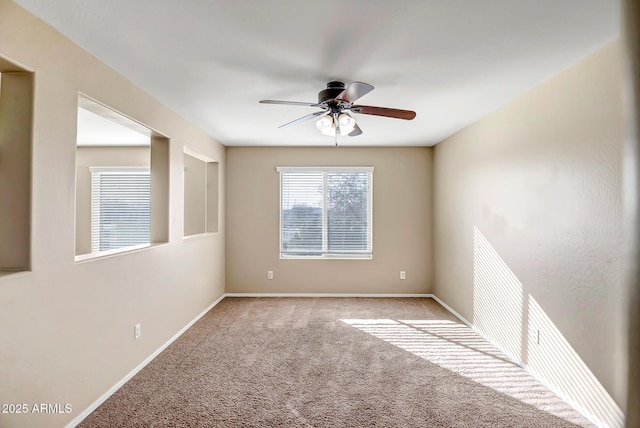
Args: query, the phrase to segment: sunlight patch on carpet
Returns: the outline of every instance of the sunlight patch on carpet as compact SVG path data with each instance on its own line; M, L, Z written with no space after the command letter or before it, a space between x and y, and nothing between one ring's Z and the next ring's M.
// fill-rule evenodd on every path
M340 319L345 323L437 365L518 400L573 423L584 426L586 420L574 409L474 331L465 325L446 320L402 320L380 319Z

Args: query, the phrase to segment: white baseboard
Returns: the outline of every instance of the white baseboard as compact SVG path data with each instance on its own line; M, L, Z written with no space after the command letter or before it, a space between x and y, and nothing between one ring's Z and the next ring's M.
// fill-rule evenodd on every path
M431 297L448 311L452 314L469 327L475 330L474 326L467 320L458 313L452 308L445 303L435 295L431 295Z
M527 365L515 358L504 348L486 335L473 324L467 320L449 306L436 296L432 295L431 297L461 321L477 333L484 339L498 349L515 363L527 372L527 373L540 382L580 413L591 422L599 428L607 428L600 420L570 397L561 391L554 385L541 376Z
M214 307L222 300L224 299L225 295L224 294L205 309L172 337L155 351L122 379L118 382L75 418L65 427L67 428L72 428L76 426L127 382L179 337L197 321Z
M96 409L128 381L147 365L196 322L226 297L385 297L389 298L396 297L435 297L431 294L396 294L344 293L225 293L198 315L130 372L70 422L66 426L66 428L73 428L77 425Z
M525 370L527 369L523 363L517 359L503 347L488 337L485 333L480 330L472 323L467 320L453 309L436 296L432 295L433 299L437 301L441 305L462 322L477 333L484 339L500 350L504 354L515 363Z
M462 316L432 293L420 294L392 294L358 293L225 293L198 315L165 343L161 346L135 368L69 423L65 428L72 428L76 426L134 376L202 317L226 297L353 297L380 298L406 298L410 297L425 298L432 298L458 319L508 356L503 348L488 337ZM602 427L602 422L596 418L573 400L560 392L556 387L539 376L526 365L510 357L513 361L575 408L597 426Z
M375 294L369 293L226 293L224 297L333 297L355 297L378 298L386 298L419 297L433 297L432 294Z

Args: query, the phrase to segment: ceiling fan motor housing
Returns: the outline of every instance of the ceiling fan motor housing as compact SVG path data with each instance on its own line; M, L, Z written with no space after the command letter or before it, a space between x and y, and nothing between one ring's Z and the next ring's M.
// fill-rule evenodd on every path
M338 81L332 81L327 84L327 88L319 92L318 97L318 104L328 101L332 100L342 92L343 92L345 88L345 83Z

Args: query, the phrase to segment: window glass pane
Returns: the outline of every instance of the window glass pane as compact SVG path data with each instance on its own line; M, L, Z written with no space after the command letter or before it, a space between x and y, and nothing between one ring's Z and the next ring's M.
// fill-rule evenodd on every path
M282 244L282 252L292 255L320 254L322 250L322 229L323 173L282 173L282 183L281 206L282 224L281 236Z
M330 252L348 253L368 250L368 230L367 217L368 195L368 172L353 172L351 173L327 173L327 205L328 227L328 248Z

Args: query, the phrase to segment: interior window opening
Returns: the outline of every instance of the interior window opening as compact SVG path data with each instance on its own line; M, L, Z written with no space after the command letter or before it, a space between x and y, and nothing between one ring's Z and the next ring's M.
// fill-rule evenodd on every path
M80 96L78 106L76 161L76 236L75 251L77 260L140 248L168 241L167 225L168 193L168 139L135 121L87 97Z
M31 270L31 204L32 156L32 125L34 74L0 57L0 244L0 276Z

